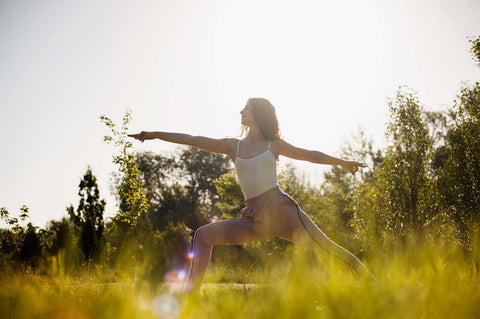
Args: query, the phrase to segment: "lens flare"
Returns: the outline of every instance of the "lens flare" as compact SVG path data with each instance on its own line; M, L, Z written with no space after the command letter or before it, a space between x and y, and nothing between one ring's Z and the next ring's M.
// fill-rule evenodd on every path
M187 274L185 269L181 269L178 273L178 277L181 281L182 280L186 278L186 274Z
M176 318L180 314L181 310L181 305L179 301L175 296L165 293L155 296L152 301L152 309L155 314L161 318Z
M174 269L165 273L164 278L165 283L169 284L170 283L174 283L182 281L186 278L186 273L187 273L185 269L180 269L178 270Z
M193 251L186 252L184 251L183 250L182 254L184 258L190 261L192 261L194 256L194 255Z
M169 287L170 291L171 292L175 291L176 292L181 292L183 289L187 280L187 273L186 269L181 268L183 269L174 269L169 271L165 273L164 277L164 281L167 286Z

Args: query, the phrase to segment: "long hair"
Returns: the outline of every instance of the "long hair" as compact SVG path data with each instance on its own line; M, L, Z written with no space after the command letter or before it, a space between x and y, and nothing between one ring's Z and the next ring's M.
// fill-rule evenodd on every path
M265 138L269 140L273 140L277 139L281 137L280 133L278 120L276 114L274 107L268 99L262 98L250 98L247 103L251 105L251 111L254 119L262 134ZM242 125L241 130L241 136L247 135L249 129L247 125Z

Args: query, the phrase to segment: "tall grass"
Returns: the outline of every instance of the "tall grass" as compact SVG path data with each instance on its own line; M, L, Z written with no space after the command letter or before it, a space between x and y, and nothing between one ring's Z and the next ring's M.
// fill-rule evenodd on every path
M180 294L171 290L170 286L165 284L153 285L136 278L129 278L124 275L108 282L93 272L78 276L45 276L20 274L2 278L0 294L0 318L196 318L425 318L480 318L480 280L464 253L454 245L439 245L412 239L403 249L375 251L369 258L363 258L366 265L376 277L377 282L353 273L341 261L295 247L282 259L265 259L262 268L257 263L248 269L236 269L235 265L223 265L211 264L206 274L202 289L197 293ZM177 316L175 305L179 306Z

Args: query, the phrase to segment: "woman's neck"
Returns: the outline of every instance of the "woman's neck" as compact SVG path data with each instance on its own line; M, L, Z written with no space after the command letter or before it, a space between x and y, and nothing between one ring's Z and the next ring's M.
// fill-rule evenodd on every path
M260 140L264 140L266 139L258 127L259 126L251 126L247 135L245 139L246 140L250 142L255 142Z

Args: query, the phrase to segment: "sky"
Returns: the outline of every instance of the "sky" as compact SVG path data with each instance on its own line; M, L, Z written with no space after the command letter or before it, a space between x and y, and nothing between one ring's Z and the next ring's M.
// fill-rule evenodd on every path
M388 98L393 98L400 85L415 90L423 108L432 111L450 108L461 86L480 80L480 69L476 68L469 50L468 37L480 36L480 0L437 0L251 1L215 0L139 1L44 1L0 0L0 207L6 207L12 217L18 217L22 205L29 206L31 224L44 228L48 221L68 216L66 206L79 204L78 185L89 164L97 178L101 197L107 201L105 218L116 215L117 205L111 193L111 173L117 169L111 158L116 152L114 146L103 141L103 136L110 132L99 119L104 114L118 124L128 108L133 112L129 132L152 131L177 132L218 138L239 136L240 128L240 112L249 97L267 97L275 106L282 136L293 145L339 157L341 147L362 129L373 139L377 147L385 147L385 125L388 118ZM159 140L141 142L133 140L134 151L173 152L179 145ZM320 183L323 172L330 166L290 160L314 183ZM281 156L281 164L289 163L289 159Z

